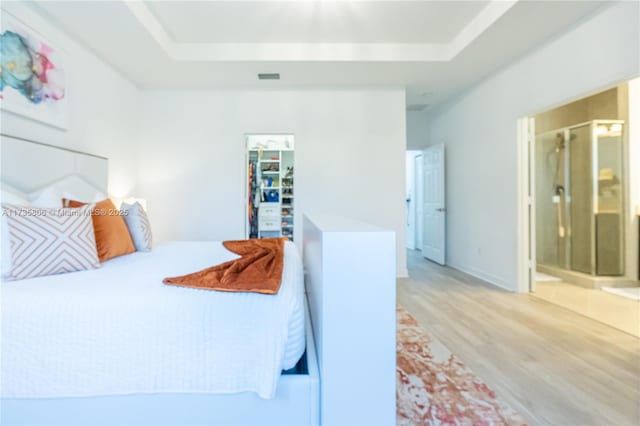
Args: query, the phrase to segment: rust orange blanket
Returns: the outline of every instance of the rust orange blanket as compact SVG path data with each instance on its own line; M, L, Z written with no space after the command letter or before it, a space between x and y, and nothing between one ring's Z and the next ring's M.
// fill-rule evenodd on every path
M177 277L165 278L162 283L169 285L175 285L202 289L235 292L254 292L266 294L276 294L280 287L282 280L284 257L284 243L287 238L269 238L222 242L226 249L241 256L240 258L207 268L197 272Z

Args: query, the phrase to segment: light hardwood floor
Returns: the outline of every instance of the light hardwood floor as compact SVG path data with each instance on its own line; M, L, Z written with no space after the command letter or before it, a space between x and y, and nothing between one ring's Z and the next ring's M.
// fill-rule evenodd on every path
M547 424L560 425L640 425L640 339L566 309L526 294L509 293L461 272L426 261L415 251L408 251L409 279L398 279L398 303L404 307L432 334L462 360L500 396L523 415L531 425Z

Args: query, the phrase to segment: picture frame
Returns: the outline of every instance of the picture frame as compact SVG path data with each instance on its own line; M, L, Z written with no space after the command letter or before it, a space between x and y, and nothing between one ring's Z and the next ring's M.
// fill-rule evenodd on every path
M0 26L1 49L0 56L0 109L64 130L68 129L68 99L66 73L66 54L55 46L43 35L3 10Z

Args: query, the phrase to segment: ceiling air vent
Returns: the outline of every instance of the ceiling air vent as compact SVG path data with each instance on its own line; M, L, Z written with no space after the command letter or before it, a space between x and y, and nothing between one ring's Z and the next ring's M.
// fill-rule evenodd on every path
M411 105L407 105L406 110L409 111L422 111L430 105L426 104L409 104Z
M279 80L280 78L280 74L278 73L260 73L259 72L258 77L260 80Z

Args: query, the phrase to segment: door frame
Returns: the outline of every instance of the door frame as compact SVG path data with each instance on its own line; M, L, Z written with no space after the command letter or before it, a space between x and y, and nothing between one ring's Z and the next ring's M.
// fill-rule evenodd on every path
M423 161L424 151L419 151L421 152L414 157L414 189L415 208L414 231L415 250L422 251L422 246L424 235L424 223L423 219L424 213L423 198L424 200L424 180ZM420 180L417 172L419 167L422 172L420 174ZM418 215L418 209L422 210L422 215Z
M518 119L517 126L518 200L517 214L518 218L517 223L518 228L517 263L518 274L517 291L524 293L535 291L536 254L535 191L535 180L532 174L535 173L535 123L533 117L522 117Z

